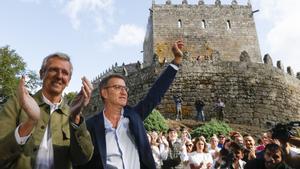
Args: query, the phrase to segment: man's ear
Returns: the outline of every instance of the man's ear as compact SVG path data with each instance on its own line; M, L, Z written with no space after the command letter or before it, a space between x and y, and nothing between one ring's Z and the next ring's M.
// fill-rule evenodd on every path
M100 96L106 99L108 95L107 90L101 89L100 92Z

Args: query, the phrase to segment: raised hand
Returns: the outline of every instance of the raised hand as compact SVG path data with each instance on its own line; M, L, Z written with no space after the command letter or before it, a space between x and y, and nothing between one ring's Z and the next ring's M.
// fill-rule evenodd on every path
M175 42L172 47L172 51L175 58L174 58L173 62L178 65L181 64L182 60L183 54L182 50L184 46L184 44L182 40L179 40Z
M88 104L91 97L92 92L93 88L89 80L85 77L84 78L83 76L82 81L83 86L82 86L80 91L74 99L71 104L70 113L71 111L71 116L75 123L78 124L79 124L80 120L80 116L79 116L83 108Z
M21 107L26 113L29 119L30 120L35 123L40 119L40 109L36 101L30 96L28 91L27 90L25 86L25 78L23 75L19 83L17 93L19 101L19 103Z

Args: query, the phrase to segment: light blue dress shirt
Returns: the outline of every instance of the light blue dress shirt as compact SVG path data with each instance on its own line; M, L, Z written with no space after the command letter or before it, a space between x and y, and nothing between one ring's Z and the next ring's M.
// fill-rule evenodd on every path
M107 157L106 162L107 160L107 167L110 169L139 169L140 167L140 162L137 148L135 143L134 138L130 131L129 126L129 119L123 116L124 111L122 108L120 119L118 123L117 128L113 128L111 122L104 116L105 133Z

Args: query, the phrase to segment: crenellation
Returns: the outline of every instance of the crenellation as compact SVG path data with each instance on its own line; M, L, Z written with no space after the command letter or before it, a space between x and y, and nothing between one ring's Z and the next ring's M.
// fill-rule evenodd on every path
M198 3L198 5L204 5L205 4L204 0L199 0Z
M247 6L251 7L252 6L251 1L252 0L248 0L247 2Z
M284 67L283 63L279 60L278 59L276 66L277 64L277 68L281 70L284 70Z
M294 76L294 72L292 68L289 66L287 68L287 73L292 76Z
M186 0L182 0L182 4L185 5L189 4L188 3L188 1Z
M215 0L215 5L217 6L221 6L221 0Z
M123 76L126 76L124 77L128 76L128 72L125 66L121 66L124 68L122 68L123 72Z
M140 62L141 61L137 61L136 65L136 69L139 70L140 70L144 67L143 66Z
M239 4L238 3L236 0L232 0L231 5L235 6Z
M148 21L146 41L144 43L144 61L145 65L151 65L153 53L157 55L159 63L161 63L166 55L168 61L172 51L167 46L168 43L175 40L179 37L190 40L186 50L191 54L190 61L191 61L198 57L207 57L207 51L202 47L206 43L211 51L218 50L222 57L221 60L239 61L240 52L244 50L248 52L251 57L251 61L256 62L261 62L261 58L254 21L254 19L248 16L252 10L248 6L242 5L235 5L234 8L230 5L222 5L222 9L214 5L201 5L156 5L152 6L152 14ZM199 3L205 2L200 0ZM150 45L154 45L151 48Z
M271 56L269 54L265 54L263 59L264 63L265 64L273 66L273 62Z
M171 50L171 46L178 37L182 38L185 42L183 62L172 85L157 108L166 117L175 118L175 106L171 96L179 93L184 101L182 108L184 118L194 118L196 111L193 105L197 97L201 95L206 105L204 111L207 115L207 119L215 118L216 114L212 110L217 96L226 101L225 121L241 124L246 124L264 127L274 122L285 122L293 120L300 120L300 71L295 77L291 68L285 73L282 61L277 61L277 68L273 67L272 59L269 54L261 56L253 17L248 17L252 12L250 1L248 1L248 6L235 4L233 0L231 5L216 6L215 4L205 5L203 0L199 0L197 5L170 5L172 0L167 0L168 5L152 5L151 12L149 16L143 51L143 62L130 63L119 66L115 64L114 71L123 75L129 88L129 105L135 105L146 93L157 77L173 58ZM99 93L96 88L93 92L90 109L91 114L101 109L102 104L99 100ZM113 72L106 70L96 78L93 84L95 86L106 76ZM179 18L181 22L180 28L178 24Z

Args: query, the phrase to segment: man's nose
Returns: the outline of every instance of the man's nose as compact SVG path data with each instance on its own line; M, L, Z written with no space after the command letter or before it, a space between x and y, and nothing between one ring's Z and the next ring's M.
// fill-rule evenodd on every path
M61 70L57 70L56 75L58 78L62 78L63 76L63 71Z

